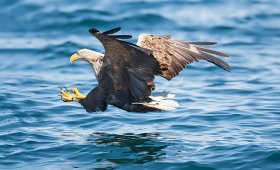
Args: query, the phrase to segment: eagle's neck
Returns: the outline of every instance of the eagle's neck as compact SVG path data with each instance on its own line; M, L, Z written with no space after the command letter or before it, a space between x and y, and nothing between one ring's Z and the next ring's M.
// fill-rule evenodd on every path
M99 58L94 62L95 61L90 62L91 65L94 71L96 78L98 78L98 75L100 71L101 67L103 63L102 59L103 57L103 56Z

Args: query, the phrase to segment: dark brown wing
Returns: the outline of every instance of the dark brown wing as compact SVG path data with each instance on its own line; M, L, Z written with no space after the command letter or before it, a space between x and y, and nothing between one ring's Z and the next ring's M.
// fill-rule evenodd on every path
M126 38L129 36L115 35L114 36L105 34L95 29L89 29L90 33L98 39L103 45L105 49L105 54L103 60L103 65L97 78L100 86L105 89L105 90L108 95L108 103L113 104L117 106L122 108L125 104L130 103L144 101L149 99L148 95L149 96L154 87L153 83L154 75L160 75L161 73L160 67L157 60L151 56L150 50L145 49L133 44L119 40L120 39L117 37ZM118 29L114 29L111 31L106 31L110 33L115 33Z
M230 71L230 66L225 62L211 55L212 54L224 57L229 57L226 54L216 51L195 46L196 45L212 45L216 42L186 42L182 41L174 40L169 36L165 36L145 34L140 34L138 40L137 45L151 50L153 55L159 63L162 70L162 74L161 76L169 80L170 80L179 74L179 72L183 70L187 65L195 61L206 60L222 68L227 71Z

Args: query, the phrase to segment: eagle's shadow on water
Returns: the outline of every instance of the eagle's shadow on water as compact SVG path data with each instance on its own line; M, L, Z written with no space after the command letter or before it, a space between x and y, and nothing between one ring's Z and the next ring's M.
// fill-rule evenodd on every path
M168 146L168 144L161 141L157 138L160 136L159 133L148 133L134 134L130 133L122 134L112 134L101 132L97 132L90 134L87 141L92 144L97 145L105 145L106 147L110 147L110 151L109 151L107 156L102 159L96 161L107 161L116 164L141 164L153 161L162 159L166 153L162 150Z

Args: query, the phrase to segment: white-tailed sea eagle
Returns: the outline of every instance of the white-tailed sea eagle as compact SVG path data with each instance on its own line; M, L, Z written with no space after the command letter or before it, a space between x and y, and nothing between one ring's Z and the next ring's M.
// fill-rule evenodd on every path
M92 28L88 31L99 40L103 45L105 49L105 54L86 49L81 49L71 56L70 61L71 63L77 60L82 60L88 62L94 70L98 82L98 86L91 90L86 96L80 93L76 87L71 90L75 93L71 94L68 90L60 89L62 100L66 102L75 101L80 103L88 112L105 111L108 104L113 105L124 110L136 112L158 111L163 110L155 105L147 104L152 101L150 94L155 89L154 76L160 76L168 80L170 80L176 76L188 65L196 61L205 60L214 64L227 71L231 69L227 63L213 56L229 57L226 54L216 51L200 47L199 45L212 45L216 42L189 42L172 39L170 36L165 36L140 33L137 44L124 41L121 39L130 39L132 35L116 35L114 34L122 29L118 27L104 32Z

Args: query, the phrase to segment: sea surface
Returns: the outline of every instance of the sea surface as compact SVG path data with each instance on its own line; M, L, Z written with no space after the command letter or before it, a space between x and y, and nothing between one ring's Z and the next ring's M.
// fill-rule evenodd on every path
M133 169L204 170L251 170L280 170L280 0L228 0L165 0L161 1L123 0L104 0L100 1L88 0L73 1L63 0L0 0L0 165L0 169L66 170L71 169L114 169L129 170ZM156 86L155 95L165 91L175 95L173 99L181 105L173 111L142 113L126 112L110 105L106 112L88 113L77 103L63 103L59 96L59 86L70 88L76 85L85 94L97 85L94 74L89 65L82 62L69 64L69 57L79 49L84 48L104 52L102 45L87 32L89 28L94 27L105 30L121 25L123 34L132 34L133 38L130 42L136 42L139 34L143 32L166 35L172 35L174 39L190 41L215 41L219 43L211 48L222 51L232 56L224 60L232 65L232 71L228 73L210 63L205 62L193 63L180 73L180 75L171 81L167 81L160 77L155 79Z

